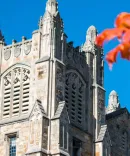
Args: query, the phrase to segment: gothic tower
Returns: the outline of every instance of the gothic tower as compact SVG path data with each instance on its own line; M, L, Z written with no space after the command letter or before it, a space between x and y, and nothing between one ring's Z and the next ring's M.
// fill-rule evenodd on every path
M93 126L96 127L92 130L94 130L93 134L95 135L95 139L97 139L100 131L101 125L105 124L105 111L104 106L105 108L105 102L104 100L105 96L104 81L104 76L103 72L104 66L103 55L103 51L101 47L97 47L95 44L95 40L97 35L97 31L95 27L94 26L90 26L87 31L86 40L85 44L83 45L83 49L86 53L87 63L89 67L89 71L90 75L89 80L90 83L89 84L90 89L89 90L89 102L91 103L89 107L91 107L90 109L93 113L94 119ZM90 118L92 119L92 115ZM92 128L91 126L90 129Z
M86 40L83 46L74 47L73 42L67 42L67 36L64 32L64 26L58 10L58 4L56 0L47 0L46 7L44 15L40 18L38 30L33 31L31 39L22 38L21 43L13 40L11 45L5 45L3 36L0 31L0 156L10 156L15 155L19 156L23 155L32 156L87 156L93 156L95 151L95 142L101 137L99 137L102 132L102 124L104 127L105 121L105 105L104 107L105 92L103 82L104 75L103 74L103 51L101 47L97 47L94 43L97 33L97 29L93 26L89 27L86 37ZM106 126L104 135L107 130Z

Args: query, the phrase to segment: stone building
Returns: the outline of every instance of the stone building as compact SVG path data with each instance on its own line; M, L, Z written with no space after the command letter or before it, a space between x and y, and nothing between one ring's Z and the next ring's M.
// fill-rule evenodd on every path
M73 47L73 42L67 42L67 36L64 31L64 25L58 10L58 3L54 0L48 0L46 4L46 9L44 15L40 19L39 24L39 28L32 33L32 39L27 39L22 36L22 41L18 43L14 40L13 40L11 45L6 45L1 31L0 34L0 156L71 156L106 156L110 155L113 141L111 141L111 129L109 135L109 127L111 120L108 113L107 118L108 127L106 124L105 107L105 91L103 82L104 80L104 63L102 58L103 54L103 50L101 47L97 47L94 43L97 33L95 26L90 26L87 31L85 43L81 46L77 47ZM127 117L126 113L123 118ZM125 138L127 134L124 132ZM111 106L109 110L111 111Z
M121 108L119 102L117 93L113 90L110 94L109 96L108 105L106 112L106 121L107 125L111 140L111 145L112 143L111 150L111 155L114 156L130 156L130 115L127 109L125 108Z

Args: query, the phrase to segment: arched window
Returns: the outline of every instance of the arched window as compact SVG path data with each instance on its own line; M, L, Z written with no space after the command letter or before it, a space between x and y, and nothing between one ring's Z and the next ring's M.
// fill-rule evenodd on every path
M85 87L86 89L85 83L82 79L80 75L75 71L71 70L73 71L68 71L66 74L65 92L65 98L66 104L70 119L70 121L74 124L79 127L82 127L84 122L85 104Z
M2 102L2 118L8 118L21 115L21 114L25 114L28 113L29 107L29 99L30 81L30 70L26 68L22 67L18 67L14 66L16 67L12 67L10 71L7 73L3 75L2 82Z

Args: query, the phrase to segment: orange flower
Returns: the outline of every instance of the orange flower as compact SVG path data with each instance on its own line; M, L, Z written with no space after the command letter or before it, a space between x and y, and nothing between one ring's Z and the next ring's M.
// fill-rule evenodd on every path
M103 46L103 43L106 41L112 40L112 39L117 37L117 38L121 44L120 44L115 48L109 52L106 56L106 59L108 63L110 68L112 68L112 64L116 62L117 55L120 51L121 55L121 57L124 59L130 60L130 14L125 12L124 12L120 14L119 14L116 19L115 22L115 28L111 29L107 29L102 32L102 33L98 35L95 42L97 46Z

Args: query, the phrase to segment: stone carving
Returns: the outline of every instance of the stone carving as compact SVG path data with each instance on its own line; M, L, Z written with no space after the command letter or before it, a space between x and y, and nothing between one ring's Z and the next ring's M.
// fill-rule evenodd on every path
M7 74L4 78L4 85L7 86L10 84L11 84L11 72Z
M19 46L15 47L14 52L14 56L17 57L21 54L21 48L22 47Z
M30 71L27 69L23 69L22 71L22 68L18 67L20 68L17 68L13 69L14 77L13 83L15 84L19 82L20 82L21 78L21 75L23 71L23 82L27 81L28 80L30 76L28 75L30 75ZM4 85L7 86L10 84L11 84L11 72L7 74L4 78Z
M71 75L72 87L74 89L76 89L78 82L77 84L78 80L77 78L78 78L77 74L73 73Z
M62 99L64 98L63 95L63 85L64 81L63 72L63 68L61 64L57 63L56 72L56 107L57 107L59 102L64 100Z
M43 79L44 78L46 73L47 73L47 66L45 65L41 66L40 65L37 69L38 73L38 79Z
M97 36L97 31L95 27L94 26L90 26L87 31L86 40L87 42L88 40L92 43L90 44L94 44L96 36Z
M10 58L11 54L11 49L5 49L4 55L4 59L7 60Z
M66 76L66 81L65 79L66 85L69 85L71 81L71 75L70 77L71 73L67 73Z
M71 86L74 90L78 87L80 93L82 93L84 85L80 79L79 78L77 74L75 73L70 72L72 73L67 73L66 76L66 82L65 80L66 84L67 85L71 85L69 84L73 85ZM78 83L79 85L80 86L77 85Z
M23 82L24 82L30 79L30 71L29 70L24 68L23 71Z
M79 92L82 93L83 93L84 87L84 85L80 79L79 82Z
M26 46L25 44L24 52L27 56L31 51L31 44L27 44Z
M19 82L20 82L21 76L21 69L19 68L15 68L14 71L14 84L15 84Z

